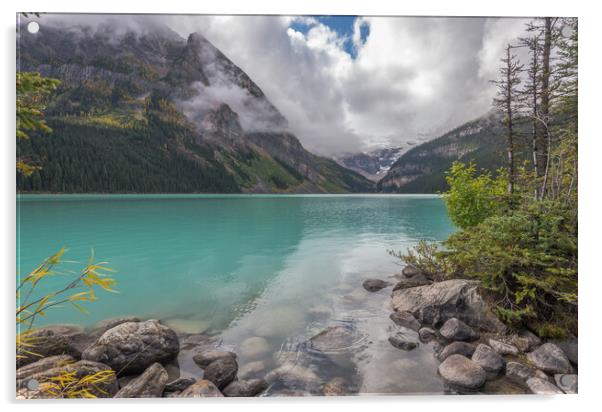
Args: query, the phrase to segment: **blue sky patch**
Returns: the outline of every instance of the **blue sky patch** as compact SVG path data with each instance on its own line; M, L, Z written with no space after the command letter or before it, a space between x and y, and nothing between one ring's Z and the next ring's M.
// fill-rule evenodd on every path
M354 23L358 16L307 16L314 18L337 33L340 37L345 38L343 48L352 58L356 58L357 54L352 41ZM307 34L312 25L298 20L296 20L291 23L290 27L296 31ZM363 24L360 28L360 37L363 44L365 42L369 34L369 27L367 24Z

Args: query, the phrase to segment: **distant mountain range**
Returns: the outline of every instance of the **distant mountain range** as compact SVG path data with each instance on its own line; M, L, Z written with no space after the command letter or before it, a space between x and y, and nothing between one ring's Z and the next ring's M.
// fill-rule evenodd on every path
M50 134L41 133L17 144L18 156L42 167L28 178L19 174L17 184L20 191L57 192L141 193L160 192L340 193L374 191L375 183L327 158L318 156L307 151L287 127L287 121L249 76L199 33L193 33L186 40L162 25L143 32L124 32L108 25L92 29L88 27L51 27L47 25L42 33L34 34L18 30L18 70L39 72L43 75L60 79L61 85L49 103L46 114L47 122L54 132Z
M393 163L385 176L377 182L377 190L381 192L406 193L436 193L447 189L445 178L445 173L451 166L454 161L474 162L478 169L496 170L502 166L505 158L503 154L505 146L502 124L499 115L490 113L472 121L468 122L437 138L414 147L403 154Z
M378 149L371 151L358 153L346 154L337 158L338 162L345 167L361 174L367 178L376 182L385 176L393 163L404 153L412 147L410 144L405 147L397 147Z

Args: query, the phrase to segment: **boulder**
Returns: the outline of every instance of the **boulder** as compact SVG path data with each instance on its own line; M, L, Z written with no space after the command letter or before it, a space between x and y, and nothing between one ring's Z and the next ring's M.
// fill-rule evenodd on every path
M542 379L537 377L532 377L526 380L526 384L530 391L535 394L543 395L564 394L561 390L553 384L547 380Z
M69 355L58 355L40 359L35 362L29 364L20 368L16 372L16 377L17 381L29 378L31 376L60 366L64 366L75 362L75 358Z
M553 376L556 384L564 393L569 394L578 394L578 375L574 374L557 374Z
M318 351L326 353L346 350L353 347L361 338L356 329L350 325L340 325L336 326L332 326L325 329L321 332L314 336L309 341L309 348Z
M503 324L491 311L480 296L477 289L480 282L460 279L447 280L429 285L397 290L392 293L392 306L396 312L410 311L422 324L438 325L452 318L457 318L471 326L485 330L489 332L500 333L504 332L506 328Z
M325 396L343 396L348 394L347 382L344 378L340 377L335 377L325 384L322 389L322 394Z
M142 372L149 366L156 362L164 364L172 360L177 356L179 349L178 339L174 331L162 325L155 319L142 322L128 322L122 323L108 330L91 346L81 355L83 359L106 363L110 366L119 374L133 374Z
M251 337L244 340L241 344L239 348L240 356L248 358L255 358L260 357L269 353L272 349L270 344L265 338L261 337Z
M484 344L478 344L472 356L472 360L481 366L486 372L497 373L504 368L505 362L501 355L499 354L489 346Z
M475 350L475 345L465 342L453 342L442 348L438 354L437 358L442 362L450 356L456 354L462 355L466 357L471 357Z
M202 379L204 380L199 380L195 383L189 386L176 397L188 398L211 397L223 397L223 395L215 385L210 381Z
M435 338L436 336L436 331L431 328L427 327L423 327L418 330L419 338L422 342L427 342Z
M164 389L164 393L180 392L184 390L196 382L196 379L191 377L180 377L166 384Z
M527 358L534 366L543 371L550 374L564 374L572 372L572 368L569 360L563 351L556 345L548 342L540 346L532 352L527 354Z
M515 381L524 382L531 377L535 376L535 371L528 366L518 362L514 362L512 361L507 363L506 368L506 377Z
M104 364L87 360L81 360L74 363L55 367L41 372L30 375L28 378L18 382L23 388L30 380L34 380L39 383L46 382L65 373L73 374L72 376L78 379L103 372L107 373L105 377L101 382L87 388L92 395L101 398L113 397L119 389L117 379L113 370L108 366Z
M440 335L449 340L456 341L471 341L475 340L479 338L479 334L475 331L469 326L460 320L456 318L450 318L443 324L439 331Z
M409 278L419 275L423 275L422 271L416 267L412 265L408 265L404 267L401 274Z
M234 380L238 371L238 365L236 361L233 357L228 356L217 359L208 365L205 369L203 378L212 382L220 389L224 388Z
M231 383L223 390L223 394L227 397L252 397L256 396L267 389L269 385L264 379L250 379L248 380L238 380Z
M27 347L17 351L16 367L19 368L23 366L37 361L43 358L60 355L68 355L76 359L80 359L81 355L82 346L86 346L85 340L88 338L81 328L73 326L68 326L59 325L45 327L33 330L23 335L24 339L31 340L31 347Z
M230 357L236 360L236 355L234 352L228 351L211 350L207 350L196 354L193 356L193 360L199 367L203 369L205 368L214 361L226 357Z
M406 328L402 328L393 335L388 338L389 342L395 347L402 350L409 351L415 349L419 344L417 332Z
M139 376L132 380L118 391L114 398L146 398L161 397L168 379L168 373L160 363L155 363L150 366Z
M578 365L578 341L576 337L570 337L570 338L558 340L552 342L561 349L566 355L570 362L576 366Z
M390 319L397 325L417 331L420 329L421 325L415 317L409 312L394 312L390 314Z
M94 329L92 330L92 334L96 334L98 337L108 330L123 323L130 322L141 322L142 320L141 318L134 316L124 316L122 317L118 317L107 319L100 321L96 324Z
M475 362L462 355L456 354L450 356L439 365L438 372L447 383L452 386L468 389L477 389L484 385L486 381L486 372Z
M419 274L411 277L407 277L403 275L400 278L393 288L393 291L415 287L427 285L433 283L423 275Z
M390 283L383 280L374 278L372 278L365 280L362 284L364 288L365 289L370 292L375 292L380 290L386 287L390 286Z
M492 349L501 355L511 355L516 356L520 353L517 347L511 344L507 343L494 339L489 339L488 342Z

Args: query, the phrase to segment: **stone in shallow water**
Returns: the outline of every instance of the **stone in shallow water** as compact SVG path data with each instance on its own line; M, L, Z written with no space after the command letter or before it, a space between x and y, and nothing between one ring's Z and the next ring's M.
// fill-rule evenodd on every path
M395 347L402 350L409 351L415 349L419 344L418 340L418 336L416 332L410 329L406 328L402 328L393 335L388 338L389 342Z
M475 331L469 326L463 322L456 318L451 318L444 323L440 329L439 332L443 337L449 340L458 341L471 341L475 340L479 338L479 334Z
M205 368L214 361L218 359L226 357L230 357L236 359L236 353L228 351L212 350L208 350L204 351L198 353L193 356L193 360L199 367L203 369Z
M215 385L211 381L202 379L198 381L190 386L180 393L177 397L191 397L195 398L200 397L223 397L223 395Z
M203 378L212 382L220 389L222 389L235 379L238 371L238 365L236 361L233 357L228 356L216 359L205 368Z
M184 390L196 382L196 379L191 377L181 377L167 383L163 391L167 393L176 392L180 392Z
M265 362L261 361L253 361L242 365L239 369L238 376L242 379L257 376L266 370Z
M495 351L501 355L513 355L515 356L519 354L519 351L517 347L511 344L507 343L497 340L493 339L489 339L489 344Z
M314 336L309 341L309 345L311 349L327 353L348 350L353 348L356 343L358 343L361 338L356 329L350 325L340 325L336 326L332 326L325 329L321 332Z
M244 340L238 348L242 357L251 358L257 358L262 356L270 352L272 348L268 341L262 337L252 337Z
M438 369L439 373L447 383L453 386L469 389L477 389L484 385L486 381L486 372L475 362L462 355L455 354L450 356L440 364Z
M478 344L472 356L472 360L479 364L486 372L498 373L504 366L504 359L495 351L490 347L484 344Z
M322 380L311 370L305 367L294 364L286 363L268 373L265 378L267 382L271 384L275 383L279 383L289 388L306 390L318 388Z
M81 355L81 350L91 342L83 342L88 338L81 328L75 326L65 325L55 325L41 328L34 330L28 334L35 346L26 350L18 351L16 360L17 368L37 361L45 357L61 355L68 355L74 358L79 359Z
M427 327L422 328L418 330L420 340L424 342L428 342L436 337L436 331L431 328Z
M365 280L362 285L367 291L371 292L375 292L387 287L390 286L390 283L383 280L374 278L370 278L370 279Z
M572 373L572 368L567 357L559 347L552 343L545 343L527 355L527 359L536 367L547 373L554 374Z
M543 395L560 394L564 394L560 389L550 382L546 380L536 377L530 377L526 382L528 389L534 394Z
M557 386L567 394L578 394L578 375L574 374L556 374L554 377Z
M119 390L115 396L115 398L142 398L161 397L165 387L168 377L167 372L160 363L155 363L146 369L144 373L130 381L130 382Z
M162 321L165 325L180 333L201 334L207 331L211 326L211 321L204 319L197 319L175 318L170 318Z
M53 368L65 365L76 362L72 356L68 355L57 355L44 358L17 369L16 374L17 383L19 384L19 381L24 380L35 374L40 373Z
M223 394L227 397L253 397L258 395L267 389L269 385L264 379L250 379L248 380L238 380L231 383L223 390Z
M472 356L475 350L475 345L465 342L452 342L443 348L439 353L437 357L442 362L450 356L455 354L459 354L468 357Z
M418 275L422 275L422 271L414 266L412 265L406 265L402 271L402 273L403 275L410 278L415 276Z
M406 312L394 312L390 314L390 319L397 325L417 331L420 329L420 323L410 312L404 311Z

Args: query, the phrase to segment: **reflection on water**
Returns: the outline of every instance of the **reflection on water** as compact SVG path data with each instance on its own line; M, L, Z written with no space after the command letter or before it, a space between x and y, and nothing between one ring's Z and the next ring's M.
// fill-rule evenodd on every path
M233 349L238 355L242 375L262 377L275 370L290 387L280 384L269 388L275 394L287 390L317 391L318 385L342 377L348 393L411 393L440 392L444 389L436 374L437 365L428 344L421 344L416 350L405 352L391 346L386 338L397 328L388 318L390 288L374 293L366 292L360 284L368 277L388 278L400 269L386 250L407 248L421 239L443 240L453 231L440 198L429 196L132 196L66 197L25 197L19 202L18 264L22 273L28 272L43 258L63 245L69 247L69 259L84 261L93 247L97 256L110 258L111 266L118 270L118 295L101 294L99 301L90 306L91 314L84 316L68 308L50 313L47 323L74 323L90 325L103 318L129 314L158 318L180 332L217 334L221 346ZM349 326L356 337L349 345L327 354L309 350L307 340L326 328L337 325ZM202 371L191 361L189 352L183 351L179 360L181 373L198 375ZM55 287L65 280L57 276L49 287Z

